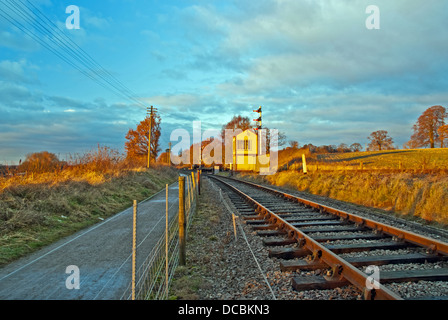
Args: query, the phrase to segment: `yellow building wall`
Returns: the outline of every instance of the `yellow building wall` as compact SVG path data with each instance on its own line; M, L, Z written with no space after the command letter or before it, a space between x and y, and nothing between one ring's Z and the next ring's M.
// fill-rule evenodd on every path
M234 158L236 162L235 171L257 171L257 159L258 151L257 153L258 143L258 136L251 130L246 130L235 137L236 140L234 144L233 152Z

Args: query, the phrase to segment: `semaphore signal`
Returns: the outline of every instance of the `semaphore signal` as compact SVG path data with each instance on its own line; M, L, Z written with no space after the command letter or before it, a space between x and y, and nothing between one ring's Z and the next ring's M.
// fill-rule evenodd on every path
M253 119L253 121L257 122L257 125L255 129L256 130L258 131L259 130L262 128L262 107L260 106L257 110L253 110L253 112L255 112L259 114L259 117L257 119Z

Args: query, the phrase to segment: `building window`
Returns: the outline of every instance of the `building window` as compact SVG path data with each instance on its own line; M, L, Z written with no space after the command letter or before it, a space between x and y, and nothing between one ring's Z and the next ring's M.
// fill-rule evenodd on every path
M237 149L247 151L251 149L251 141L246 138L243 140L237 140Z

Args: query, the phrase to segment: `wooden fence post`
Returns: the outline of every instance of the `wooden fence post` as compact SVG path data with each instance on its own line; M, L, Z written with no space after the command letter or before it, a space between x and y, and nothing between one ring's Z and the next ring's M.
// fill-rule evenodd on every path
M201 193L201 182L202 174L202 170L198 170L198 195L202 194Z
M165 265L166 271L165 275L166 289L166 296L168 299L169 289L169 201L168 197L169 193L169 186L170 185L166 184L166 202L165 229Z
M132 300L135 300L135 288L136 268L136 236L137 216L137 200L133 200L133 231L132 252Z
M186 237L186 230L185 207L185 177L181 176L179 179L179 265L184 266L186 265L186 245L185 241Z

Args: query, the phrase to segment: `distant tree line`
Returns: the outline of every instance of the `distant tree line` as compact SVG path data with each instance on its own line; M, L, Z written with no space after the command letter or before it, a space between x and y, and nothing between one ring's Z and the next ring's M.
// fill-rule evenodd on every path
M437 105L428 108L422 113L413 126L414 132L409 141L404 144L402 148L409 149L428 147L432 148L439 147L443 148L448 146L448 124L444 123L448 115L445 107ZM130 129L126 136L126 141L125 145L127 160L136 159L143 160L147 157L148 149L148 134L151 126L151 158L156 160L161 149L159 142L161 131L160 125L161 119L159 115L154 115L152 120L148 117L139 123L136 130ZM45 151L27 154L25 161L19 163L18 171L41 172L47 172L61 169L69 163L59 160L55 154ZM376 151L397 149L392 138L386 130L378 130L371 133L368 138L369 142L365 151ZM102 164L103 162L114 163L121 161L121 157L115 150L105 147L98 146L98 151L84 156L78 164L93 163ZM302 147L313 153L340 153L364 151L361 143L355 142L350 145L342 143L338 145L326 145L316 146L312 144L306 144ZM222 135L226 129L240 129L244 130L254 128L249 118L238 115L233 117L231 121L222 126ZM278 139L278 146L286 145L286 136L283 132L279 132ZM291 140L288 148L296 149L300 148L299 141ZM168 150L159 157L159 162L168 162Z
M448 146L448 124L445 124L445 121L448 116L446 109L440 105L436 105L429 108L422 113L413 127L414 132L410 140L403 145L403 149L411 149L428 147L433 148L437 147L444 148ZM393 139L386 130L378 130L371 133L367 138L369 142L365 151L378 151L399 149L394 144ZM317 147L311 144L305 145L311 152L318 153L337 153L362 151L362 145L358 143L354 143L349 146L344 143L337 145L326 145ZM290 147L298 147L298 141L290 141Z
M308 149L310 152L315 153L336 153L355 152L362 151L363 147L360 143L354 143L350 145L350 146L344 143L342 143L338 145L326 145L316 146L312 144L306 144L301 147L301 148ZM289 140L289 147L287 148L295 149L299 149L300 147L299 143L295 140L291 140L290 142Z
M428 108L422 113L413 126L413 133L409 141L403 145L403 149L434 148L438 147L443 148L447 146L448 136L448 125L444 123L448 115L446 109L440 105L436 105ZM372 134L368 138L370 142L367 149L371 151L374 150L386 150L397 149L393 144L393 140L385 130L381 130L370 133Z

